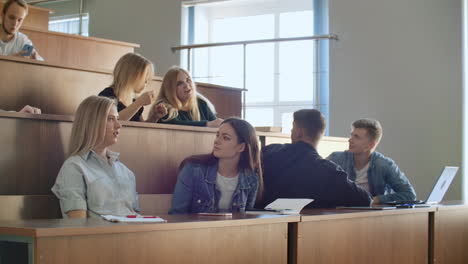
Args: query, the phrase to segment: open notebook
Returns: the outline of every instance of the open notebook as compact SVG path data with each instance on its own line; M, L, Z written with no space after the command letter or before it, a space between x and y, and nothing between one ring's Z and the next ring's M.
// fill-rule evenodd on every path
M156 216L143 216L139 215L123 216L105 215L101 215L102 218L108 221L113 222L122 222L143 223L151 223L164 222L168 222L164 219Z
M269 204L262 210L246 211L247 214L300 214L300 212L305 206L314 201L313 199L299 199L279 198Z

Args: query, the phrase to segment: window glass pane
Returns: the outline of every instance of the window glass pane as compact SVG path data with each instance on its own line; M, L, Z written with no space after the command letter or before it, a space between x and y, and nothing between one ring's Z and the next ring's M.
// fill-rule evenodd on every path
M313 95L313 41L300 41L279 43L279 51L279 98L280 101L313 101Z
M273 108L247 108L246 111L246 120L252 124L254 126L272 126L273 122Z
M243 87L243 59L242 46L224 46L222 47L218 47L210 48L209 57L209 75L211 79L216 84L239 88Z
M247 103L266 102L273 102L274 98L274 43L266 43L262 44L249 45L247 49L247 74L246 78L247 80L246 87L248 91L246 93L246 99Z
M270 38L274 38L274 15L270 14L265 15L251 16L241 17L237 17L221 19L216 19L213 23L212 42L222 42L233 41L250 40Z
M292 128L293 116L293 112L285 112L287 113L282 113L281 117L281 121L282 133L290 133L290 132Z
M280 38L294 37L309 36L313 35L314 29L313 11L301 11L300 12L296 12L280 13Z
M79 34L79 27L80 21L78 15L75 15L77 16L51 20L49 23L49 30L52 31L60 32L70 34ZM89 16L87 15L83 15L82 20L83 21L82 28L82 35L84 36L88 36L89 20Z

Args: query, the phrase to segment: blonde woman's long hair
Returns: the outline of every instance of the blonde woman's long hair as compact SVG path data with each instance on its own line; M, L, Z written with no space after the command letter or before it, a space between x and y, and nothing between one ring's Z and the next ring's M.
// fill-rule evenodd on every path
M146 78L145 73L154 73L154 67L151 61L150 61L141 55L137 53L127 53L119 59L115 66L113 73L113 82L111 85L117 98L126 105L131 104L133 99L135 95L134 88L135 83L142 78Z
M90 96L83 101L78 107L73 124L69 148L69 157L76 155L82 155L89 151L100 142L97 142L103 139L105 133L107 118L108 115L112 106L116 106L115 100L106 97L96 96Z
M168 121L173 119L178 116L178 111L182 109L184 106L177 96L177 77L180 72L184 73L190 78L191 82L191 86L194 92L192 96L187 103L186 107L193 121L200 121L200 111L199 111L197 99L200 98L205 101L210 105L211 103L202 96L196 92L196 86L192 79L190 73L183 69L176 66L172 66L169 70L164 76L158 96L156 100L155 104L164 104L168 111L168 117L162 121ZM152 106L152 111L154 108Z

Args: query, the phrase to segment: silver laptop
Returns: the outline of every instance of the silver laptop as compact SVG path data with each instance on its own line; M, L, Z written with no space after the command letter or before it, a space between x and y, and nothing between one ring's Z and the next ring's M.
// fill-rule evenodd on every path
M397 205L405 206L413 204L436 204L440 203L445 195L451 184L458 171L459 167L451 166L446 166L439 177L427 199L423 201L419 200L420 201L393 201L387 202L384 204L394 205L399 206Z
M446 166L443 170L437 181L434 186L430 194L424 203L429 204L436 204L440 203L445 195L458 171L459 167L450 166Z

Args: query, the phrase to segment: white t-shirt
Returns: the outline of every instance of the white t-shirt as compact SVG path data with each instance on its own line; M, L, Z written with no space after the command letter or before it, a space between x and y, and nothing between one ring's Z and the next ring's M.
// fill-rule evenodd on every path
M220 197L218 205L218 209L223 210L223 211L230 210L231 206L232 198L233 194L237 187L238 183L238 175L234 177L225 177L218 173L217 172L216 185L217 188L220 192Z
M0 55L7 56L11 55L12 54L20 52L25 44L33 45L34 46L31 40L24 34L20 32L17 32L13 38L13 39L7 42L2 42L4 41L0 40ZM39 56L38 55L38 60L43 60L43 58Z
M368 173L369 166L370 162L368 162L361 170L357 170L355 167L356 179L356 184L358 185L369 192Z

